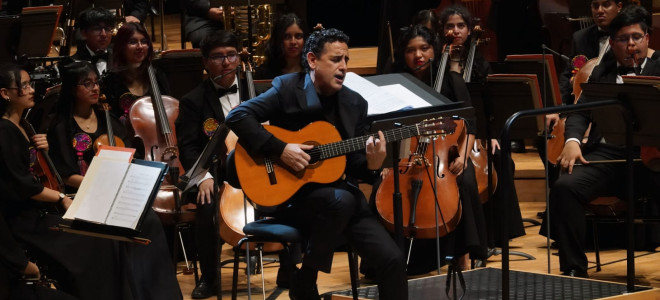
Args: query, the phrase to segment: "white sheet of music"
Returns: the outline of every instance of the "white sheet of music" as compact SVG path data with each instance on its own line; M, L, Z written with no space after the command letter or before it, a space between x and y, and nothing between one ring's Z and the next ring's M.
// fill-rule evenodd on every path
M111 225L131 228L135 229L146 204L153 189L160 175L160 169L136 164L132 164L124 176L124 180L108 215L106 224Z
M364 78L352 72L347 72L344 82L344 85L360 94L368 103L368 115L375 115L400 110L425 106L431 106L427 102L408 90L400 84L390 85L385 88L376 85Z
M108 159L101 159L95 158L91 162L87 172L83 181L73 202L74 204L69 208L64 216L65 219L80 219L97 223L105 223L108 214L116 196L125 174L130 165L128 162Z

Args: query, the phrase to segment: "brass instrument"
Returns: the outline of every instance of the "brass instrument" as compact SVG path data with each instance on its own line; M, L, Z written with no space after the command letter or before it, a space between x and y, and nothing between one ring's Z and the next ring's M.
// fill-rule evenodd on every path
M223 6L223 10L225 29L233 31L238 37L243 47L248 49L252 56L252 60L257 67L265 61L265 52L267 41L270 39L273 25L273 8L271 4L261 4L263 5L239 6Z

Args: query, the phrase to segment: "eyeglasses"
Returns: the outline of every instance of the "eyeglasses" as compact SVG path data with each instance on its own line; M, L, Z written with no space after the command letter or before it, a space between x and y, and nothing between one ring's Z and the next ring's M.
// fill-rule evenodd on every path
M87 89L90 90L94 88L94 87L98 85L100 86L99 81L97 80L95 81L87 80L83 82L78 84L79 86L83 86Z
M209 56L209 59L213 62L218 64L223 63L225 59L230 63L233 63L237 61L238 55L237 53L230 53L226 55L215 55Z
M148 46L148 40L145 38L139 40L137 39L129 39L128 44L128 45L135 46L139 45Z
M614 39L615 42L623 44L627 44L631 38L635 44L636 44L640 43L647 34L642 34L637 33L630 35L626 35L616 36Z
M34 90L35 86L35 82L25 82L27 83L23 83L20 88L16 87L11 87L6 89L14 89L24 91L28 90L28 88L30 88Z
M106 33L110 33L112 32L114 28L110 26L94 26L89 28L89 31L94 34L101 34L104 30L105 32Z

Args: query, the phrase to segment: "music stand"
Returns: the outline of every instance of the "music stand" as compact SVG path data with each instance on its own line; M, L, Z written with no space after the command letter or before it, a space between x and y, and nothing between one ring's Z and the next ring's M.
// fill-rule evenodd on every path
M168 50L162 52L160 58L153 61L154 65L163 71L166 75L168 82L177 84L170 84L171 92L171 96L177 99L180 99L203 81L203 75L204 71L201 63L202 59L202 55L199 49L185 49L181 50Z
M654 146L660 146L660 128L657 124L657 113L660 109L660 104L657 100L660 96L660 92L656 86L648 84L582 83L583 93L582 100L586 103L593 103L604 100L617 99L625 109L607 108L592 112L594 123L598 125L599 131L609 144L626 144L627 197L626 197L628 210L626 214L627 236L627 287L629 292L634 291L635 266L634 245L634 217L635 213L634 186L633 145Z
M491 64L494 73L499 74L532 74L537 76L539 84L551 88L544 89L541 93L542 101L545 107L561 105L561 99L556 72L555 69L554 60L550 54L547 54L544 60L541 54L530 54L528 55L508 55L506 61L499 63L495 63Z
M41 7L27 7L23 8L20 19L21 29L20 38L16 52L18 56L26 55L29 57L44 57L48 56L52 42L62 9L62 6L43 6Z

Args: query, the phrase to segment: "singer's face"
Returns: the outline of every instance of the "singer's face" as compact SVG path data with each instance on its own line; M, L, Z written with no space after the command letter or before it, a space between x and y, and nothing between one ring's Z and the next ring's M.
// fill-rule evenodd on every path
M622 2L617 3L612 0L592 0L591 4L591 8L592 16L596 25L599 27L606 29L617 14L618 14L622 7Z
M419 78L424 75L426 71L431 65L427 62L434 57L434 50L433 46L428 43L423 37L418 36L414 38L409 41L405 50L404 55L405 62L408 68L413 71L414 75Z
M445 36L451 30L453 31L454 45L463 45L467 39L470 33L470 31L464 19L459 15L454 14L448 17L446 22L443 27L443 32Z
M236 68L237 68L240 62L240 57L238 57L238 50L234 47L223 46L212 49L209 53L208 58L203 58L204 65L209 75L209 78L215 78L221 75L221 78L215 79L216 83L222 86L228 87L234 81Z
M317 92L322 95L327 96L332 95L341 89L347 70L347 64L349 59L347 43L336 41L331 43L326 43L319 57L310 51L307 55L307 59L311 70L315 71L313 74L314 84Z
M98 82L98 77L95 73L91 72L86 76L78 81L75 92L76 101L75 105L92 105L98 103L99 96L99 92L100 88Z
M617 32L614 38L609 40L610 45L617 60L621 65L629 67L633 66L633 57L634 55L639 63L642 58L647 57L648 45L649 37L647 33L643 31L639 24L634 24L634 25L623 27Z

